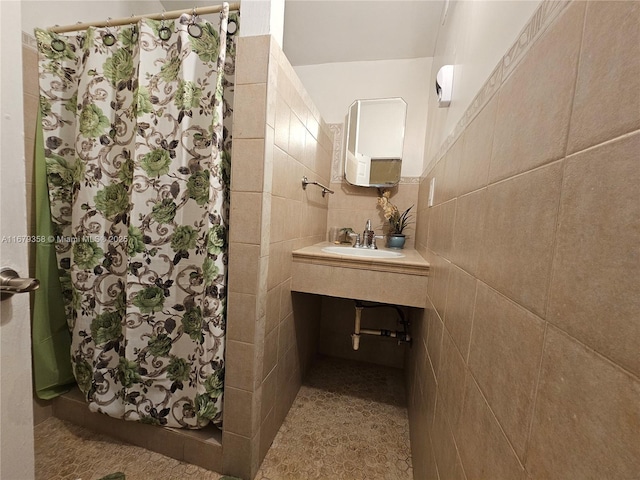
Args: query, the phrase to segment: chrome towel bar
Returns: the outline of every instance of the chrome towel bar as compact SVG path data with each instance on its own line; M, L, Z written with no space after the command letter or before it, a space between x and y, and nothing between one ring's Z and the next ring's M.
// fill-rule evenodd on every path
M326 193L334 194L335 192L327 187L317 182L313 181L309 181L307 177L303 175L302 182L302 186L303 190L306 190L307 185L311 184L312 185L316 185L322 188L322 196L325 197Z

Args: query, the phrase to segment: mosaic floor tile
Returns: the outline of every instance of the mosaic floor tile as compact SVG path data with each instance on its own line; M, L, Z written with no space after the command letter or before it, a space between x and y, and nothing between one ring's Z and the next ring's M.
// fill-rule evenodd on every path
M52 416L35 427L35 454L36 480L97 480L109 474L123 472L128 480L219 480L222 475L165 456L145 449L122 442L100 434L94 433L87 429L61 420Z
M310 371L256 476L256 480L409 480L413 478L409 442L409 431L402 371L395 369L321 356ZM85 428L52 417L35 427L36 480L96 480L115 472L124 472L127 480L221 480L221 475L90 431Z
M409 480L413 478L410 453L409 432L403 377L401 370L327 357L320 357L310 371L256 476L256 480L291 480L332 479L359 480Z

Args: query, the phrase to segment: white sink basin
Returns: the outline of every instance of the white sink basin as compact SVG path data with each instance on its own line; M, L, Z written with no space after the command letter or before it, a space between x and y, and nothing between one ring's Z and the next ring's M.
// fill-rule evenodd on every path
M400 258L405 256L404 254L388 250L361 248L356 248L344 246L329 246L321 248L323 252L341 255L369 258Z

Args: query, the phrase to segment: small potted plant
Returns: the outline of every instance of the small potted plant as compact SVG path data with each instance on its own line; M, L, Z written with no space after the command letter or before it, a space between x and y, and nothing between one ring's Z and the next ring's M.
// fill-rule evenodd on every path
M403 248L406 240L404 229L411 223L411 219L410 211L413 207L413 205L401 213L396 206L389 201L390 195L390 191L386 189L383 190L379 189L378 205L383 211L384 217L388 222L387 245L390 248Z

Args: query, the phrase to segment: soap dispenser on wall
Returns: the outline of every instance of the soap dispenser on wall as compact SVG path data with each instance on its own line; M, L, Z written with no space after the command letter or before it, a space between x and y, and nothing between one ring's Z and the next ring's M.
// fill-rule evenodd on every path
M436 91L438 98L438 105L440 108L449 106L451 101L452 94L454 65L445 65L441 67L436 76Z

